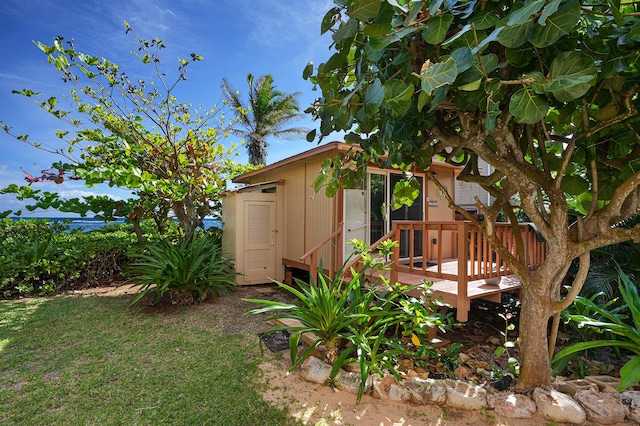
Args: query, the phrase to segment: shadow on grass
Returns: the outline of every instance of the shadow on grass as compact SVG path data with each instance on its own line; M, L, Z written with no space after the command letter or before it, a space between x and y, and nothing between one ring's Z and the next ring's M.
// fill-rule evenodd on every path
M176 308L168 315L160 311L149 311L144 305L129 307L130 295L113 297L83 296L65 296L0 302L0 371L5 379L0 384L0 421L4 423L33 424L199 424L254 425L295 424L289 415L264 401L260 392L258 364L260 360L257 338L249 340L245 334L223 334L224 318L215 314L216 309Z

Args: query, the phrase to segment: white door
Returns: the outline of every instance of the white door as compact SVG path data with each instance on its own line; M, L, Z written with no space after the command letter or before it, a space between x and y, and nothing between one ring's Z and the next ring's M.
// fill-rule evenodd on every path
M276 199L275 194L261 194L258 198L253 194L252 199L244 199L244 213L243 264L244 282L248 284L267 283L276 278L276 244L277 240L276 215Z
M344 241L343 251L345 260L348 259L353 251L353 245L349 243L354 239L368 242L367 233L367 221L368 215L366 207L366 192L362 189L344 189Z

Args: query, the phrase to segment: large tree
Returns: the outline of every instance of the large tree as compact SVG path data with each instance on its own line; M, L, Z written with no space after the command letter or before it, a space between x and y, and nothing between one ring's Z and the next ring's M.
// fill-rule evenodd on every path
M249 163L255 165L265 165L267 157L267 137L290 139L307 133L307 129L294 127L288 128L282 128L287 124L302 117L298 103L299 92L288 94L275 89L272 75L263 75L256 80L252 74L248 74L247 79L249 90L248 101L246 105L241 98L240 92L233 89L227 80L223 79L221 87L231 106L237 113L237 121L228 131L246 138L246 146L249 158Z
M636 1L544 0L511 1L441 0L334 0L335 5L323 19L321 33L332 31L334 54L315 69L311 63L303 72L323 93L310 110L321 120L321 138L336 130L346 132L346 141L360 148L333 164L332 182L349 181L363 169L352 164L411 165L428 170L434 155L463 168L458 179L478 183L496 199L492 206L476 199L485 221L478 221L449 199L449 204L476 224L521 281L524 295L520 321L521 372L517 388L524 390L550 384L549 321L572 302L579 291L590 264L589 250L627 240L640 241L640 225L629 228L617 226L621 221L640 212L640 129L638 113L640 79L640 7ZM549 254L537 270L529 270L520 240L518 254L511 254L494 233L494 226L502 210L515 226L513 200L519 196L521 207L547 241ZM580 269L569 293L563 293L563 280L572 261L579 257ZM488 177L480 174L478 158L486 160L494 170ZM576 201L581 213L577 218L568 212L571 201Z
M59 73L63 81L71 86L66 101L71 103L73 110L60 110L57 96L48 97L28 89L14 92L36 99L39 106L64 123L54 136L63 142L35 141L27 134L15 132L4 123L3 130L20 141L40 149L60 155L64 161L54 165L54 171L44 171L42 175L25 174L29 184L50 178L61 184L66 176L83 180L88 185L103 183L131 190L138 199L125 210L119 210L117 201L101 200L90 209L104 209L101 215L107 218L113 215L111 209L124 213L137 224L142 218L153 217L159 224L171 216L177 218L186 239L200 226L205 216L216 215L219 195L226 187L226 180L247 169L234 162L235 148L227 149L220 140L223 114L217 107L206 110L178 101L174 93L180 82L186 80L189 65L204 58L194 53L187 59L178 58L177 72L171 73L162 68L160 53L165 47L163 40L138 40L138 50L134 53L143 65L149 68L155 81L127 74L116 64L103 57L87 54L77 49L73 40L67 42L57 36L50 45L40 42L34 42ZM1 192L16 193L18 197L34 199L36 207L55 206L86 214L87 203L77 200L61 200L52 194L42 194L12 185ZM132 29L126 24L128 34Z

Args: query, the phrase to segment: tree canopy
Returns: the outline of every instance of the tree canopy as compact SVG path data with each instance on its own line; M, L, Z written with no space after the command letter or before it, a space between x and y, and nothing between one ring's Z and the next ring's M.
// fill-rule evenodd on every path
M477 225L522 282L524 294L520 326L522 371L518 385L522 390L550 383L549 355L546 350L548 320L570 304L580 288L589 265L589 250L626 240L640 241L640 226L628 227L616 226L625 219L640 213L640 129L638 113L640 78L640 14L637 1L552 0L500 1L458 0L336 0L322 21L321 33L331 31L334 51L325 63L307 66L302 74L321 90L321 95L309 110L320 122L320 140L335 131L346 132L345 140L357 147L347 157L335 159L323 172L318 182L333 182L326 187L334 193L338 182L348 186L372 162L381 167L419 168L427 171L434 157L462 167L459 179L481 185L494 197L492 206L476 199L485 221L478 221L448 197L450 205ZM502 211L515 224L514 199L519 196L520 206L548 242L549 256L536 271L531 271L523 259L509 252L497 238L493 227ZM562 294L563 281L572 259L580 258L580 270L569 295ZM492 165L492 173L483 175L478 165L479 157ZM577 217L569 214L570 205L578 208ZM436 176L428 175L438 184Z
M162 69L160 53L165 47L163 40L138 40L138 51L132 53L150 69L155 81L130 76L116 64L103 57L88 54L76 49L75 42L56 37L51 45L40 42L34 42L59 73L63 81L72 87L65 99L71 102L73 110L60 109L58 97L45 95L26 89L14 93L35 98L40 107L63 122L64 127L56 131L55 136L63 143L47 143L31 140L28 134L15 132L5 123L2 128L18 140L40 149L58 154L64 159L53 166L55 171L44 171L41 177L26 173L28 184L50 178L61 184L66 177L83 180L88 185L103 183L132 190L137 197L134 202L118 203L105 197L84 202L80 200L60 200L57 195L14 185L2 190L6 193L16 193L18 197L34 199L37 207L50 206L84 214L90 209L105 218L124 214L138 224L141 219L152 217L160 224L171 215L176 217L187 238L201 223L203 217L217 214L217 201L221 192L226 189L226 180L247 169L234 162L235 148L226 148L220 139L224 137L224 111L215 106L208 110L178 101L174 94L177 85L186 80L189 65L204 58L192 52L187 59L179 58L175 80L170 80ZM133 31L127 24L127 32Z

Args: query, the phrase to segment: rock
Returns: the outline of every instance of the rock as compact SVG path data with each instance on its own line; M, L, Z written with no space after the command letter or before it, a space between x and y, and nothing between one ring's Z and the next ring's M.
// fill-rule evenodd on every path
M553 390L549 391L541 388L536 388L533 392L533 398L536 403L538 409L545 418L552 421L559 422L580 424L586 420L586 414L584 410L573 398L563 393Z
M583 379L571 380L570 381L564 380L558 380L557 378L552 387L560 392L573 396L579 391L593 389L598 391L598 386L590 382Z
M405 381L404 386L408 394L409 400L414 403L423 405L432 403L440 405L444 404L446 401L446 387L442 381L434 379L413 377Z
M392 385L398 385L397 379L392 375L388 374L383 377L376 375L373 377L372 390L372 396L378 399L385 400L389 399L389 391Z
M620 379L609 376L587 376L583 379L596 385L601 392L607 392L611 393L615 392L615 390L620 384Z
M314 383L318 383L322 384L327 382L330 376L332 366L313 356L311 356L304 360L299 369L299 374L303 379Z
M498 392L487 397L487 402L490 408L494 410L500 416L511 418L531 418L536 411L536 404L532 399L525 395L506 392Z
M388 374L381 378L379 375L374 375L372 383L372 396L377 399L399 401L407 401L411 399L410 392L404 387L403 382L399 382L393 375Z
M620 400L614 397L609 393L599 392L593 389L577 391L574 397L582 406L586 412L587 420L600 424L613 424L624 421L625 415L625 410L624 406Z
M334 379L334 384L337 389L347 392L357 394L361 381L361 373L349 372L342 370L339 371ZM365 385L363 393L368 393L371 389L373 380L371 376L369 376Z
M487 405L487 391L483 388L466 382L450 380L445 380L445 383L447 394L446 404L453 408L472 410L479 410Z
M639 424L640 424L640 391L627 391L619 393L615 393L614 396L621 401L622 404L624 405L627 418Z

